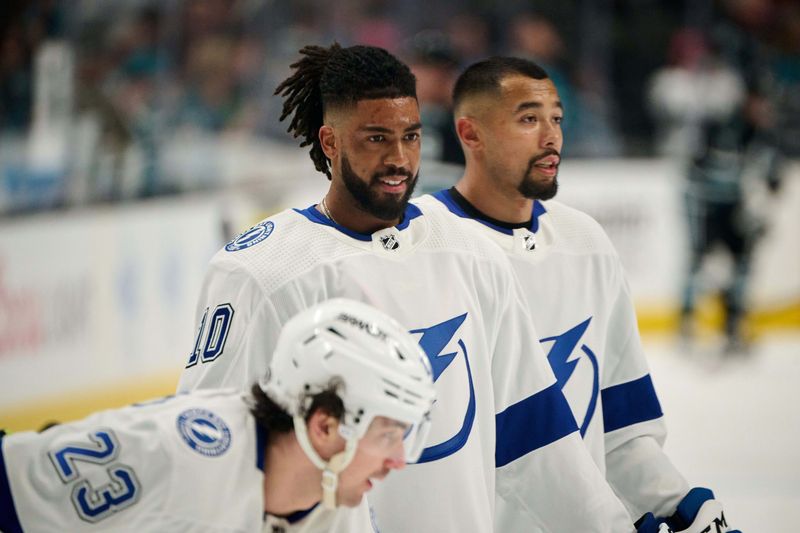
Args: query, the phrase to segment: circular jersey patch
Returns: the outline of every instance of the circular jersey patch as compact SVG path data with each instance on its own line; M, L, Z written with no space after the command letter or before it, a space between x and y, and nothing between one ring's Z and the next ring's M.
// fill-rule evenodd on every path
M231 441L231 436L229 428L221 418L206 409L194 408L182 412L177 418L177 428L181 436L190 448L205 456L212 457L221 455L229 448Z
M225 246L225 250L229 252L233 252L246 249L259 243L266 239L272 232L275 224L271 221L264 221L244 232L239 235Z

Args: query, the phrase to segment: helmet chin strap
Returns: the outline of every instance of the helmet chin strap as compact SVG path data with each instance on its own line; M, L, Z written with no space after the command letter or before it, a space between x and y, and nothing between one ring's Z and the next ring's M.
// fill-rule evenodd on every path
M309 440L305 420L299 416L293 417L295 431L298 441L302 449L314 465L322 471L322 480L321 484L323 493L322 501L324 508L333 509L337 508L336 492L338 485L338 474L347 467L354 457L357 446L357 439L353 438L346 439L346 445L344 451L334 454L327 463L320 457Z

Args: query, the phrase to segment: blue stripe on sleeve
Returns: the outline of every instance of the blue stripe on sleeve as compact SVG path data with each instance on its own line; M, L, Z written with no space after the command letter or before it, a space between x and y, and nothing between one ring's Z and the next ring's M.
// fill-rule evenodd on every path
M573 414L557 383L511 406L496 416L496 467L501 467L537 449L556 441L569 434L578 430Z
M638 379L610 387L601 391L604 424L606 433L638 423L659 418L663 415L650 375L649 374Z
M9 482L6 469L3 451L3 435L0 431L0 531L7 533L22 533L22 528L14 506Z

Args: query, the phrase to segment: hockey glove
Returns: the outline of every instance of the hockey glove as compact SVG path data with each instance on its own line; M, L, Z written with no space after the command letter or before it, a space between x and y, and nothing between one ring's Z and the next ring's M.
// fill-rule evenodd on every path
M715 499L712 490L696 487L691 490L678 505L675 514L665 519L657 518L651 513L647 513L636 523L637 533L741 533L740 531L730 529L724 514L721 503Z

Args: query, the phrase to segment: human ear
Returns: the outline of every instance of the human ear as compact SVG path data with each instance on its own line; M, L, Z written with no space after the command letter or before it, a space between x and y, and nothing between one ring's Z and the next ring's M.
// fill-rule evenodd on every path
M482 144L481 138L478 126L475 120L471 117L460 117L456 120L455 127L458 136L465 149L474 150L479 148Z
M333 160L338 152L338 147L337 145L335 131L333 127L328 125L324 125L320 127L318 135L323 152L328 159Z
M312 414L307 423L309 439L317 452L323 459L327 460L341 449L343 440L338 432L339 420L321 410L317 410Z

